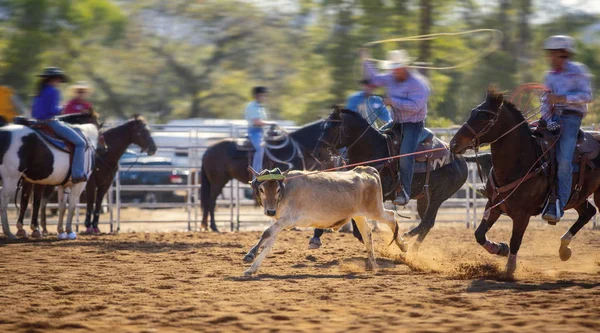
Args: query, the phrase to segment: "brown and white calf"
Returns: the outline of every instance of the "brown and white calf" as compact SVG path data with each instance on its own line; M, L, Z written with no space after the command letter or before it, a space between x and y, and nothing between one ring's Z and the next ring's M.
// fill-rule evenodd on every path
M398 227L393 211L384 209L381 181L377 170L372 167L358 167L350 171L313 173L305 171L293 171L283 174L278 170L264 170L259 174L251 168L248 169L254 174L253 188L258 202L263 206L265 215L273 217L274 223L264 231L259 241L244 257L245 262L254 262L245 274L250 275L256 272L272 247L279 232L294 227L311 227L325 229L338 229L353 218L363 238L368 253L367 270L376 268L371 231L367 223L367 219L377 220L387 224L394 233L393 240L404 252L407 246L398 234ZM260 254L256 257L258 250L262 247Z

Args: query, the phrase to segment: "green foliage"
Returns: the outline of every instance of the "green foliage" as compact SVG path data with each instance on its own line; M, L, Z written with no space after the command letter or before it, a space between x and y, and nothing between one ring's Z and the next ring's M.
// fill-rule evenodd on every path
M361 78L360 65L357 61L357 48L369 41L417 35L421 25L423 0L289 0L294 8L278 8L266 1L228 0L119 0L2 0L0 10L7 15L0 25L0 84L10 85L27 101L36 80L35 74L43 67L52 65L64 67L73 79L88 81L96 88L91 101L106 116L124 117L140 111L153 121L192 117L213 117L242 118L252 85L267 85L272 92L268 104L270 116L276 119L289 119L302 123L325 116L331 104L344 103L349 94L357 89L356 81ZM527 1L502 1L506 6L488 2L428 0L432 5L432 24L429 28L433 33L497 27L504 30L506 39L502 49L473 65L450 71L430 70L426 72L432 86L427 125L433 127L447 127L463 121L471 108L482 100L487 86L493 83L508 91L527 80L541 82L547 67L541 46L544 38L553 33L567 33L579 38L582 29L598 20L597 16L555 13L550 24L540 24L524 21ZM489 35L438 38L431 41L428 59L417 59L437 66L448 66L476 56L489 42ZM595 87L600 87L600 45L580 43L576 60L585 63L595 75ZM382 59L387 51L402 48L418 57L422 42L393 42L372 46L373 57ZM596 123L593 113L585 119L587 123ZM529 10L544 10L533 6Z

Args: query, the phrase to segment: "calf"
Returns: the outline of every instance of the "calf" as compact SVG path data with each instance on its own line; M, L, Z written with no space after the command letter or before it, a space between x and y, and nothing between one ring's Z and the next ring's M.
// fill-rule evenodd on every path
M250 171L254 176L252 186L258 202L264 209L265 215L273 217L274 223L264 231L259 241L244 258L244 262L253 262L261 245L263 249L253 264L244 274L250 275L256 272L273 245L277 235L283 228L304 227L312 227L324 229L338 229L353 218L363 238L368 253L367 270L376 268L371 232L366 218L377 220L387 224L393 232L393 238L390 244L395 241L402 250L406 251L406 245L398 233L398 227L393 211L384 209L381 181L377 170L372 167L358 167L351 171L314 173L303 171L294 171L283 173L277 169L271 170L264 170L259 174L250 167Z

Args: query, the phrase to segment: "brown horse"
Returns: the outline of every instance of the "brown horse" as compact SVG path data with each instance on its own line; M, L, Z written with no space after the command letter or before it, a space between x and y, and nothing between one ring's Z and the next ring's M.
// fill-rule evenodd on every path
M471 111L470 117L453 138L450 145L453 152L462 153L469 148L474 148L481 144L491 144L493 169L487 182L486 191L489 200L486 206L486 213L475 233L476 241L490 253L508 257L506 270L509 275L513 274L517 266L517 254L520 248L523 236L531 217L540 214L553 182L543 171L545 167L540 160L540 149L531 129L520 111L512 104L504 100L503 94L488 88L486 100ZM597 206L600 202L600 157L596 157L592 162L597 168L586 170L584 183L579 196L567 205L566 209L574 208L579 214L578 219L562 237L559 253L562 260L569 260L572 251L568 246L572 238L596 213L596 209L586 200L592 193ZM502 213L512 218L513 226L510 247L504 243L495 243L487 240L486 234ZM577 184L578 173L574 173L573 185ZM512 190L503 190L512 186Z
M210 227L212 231L218 232L214 215L217 197L228 182L233 179L246 183L252 180L248 168L249 162L247 152L236 149L236 139L230 138L219 141L208 148L202 157L201 184L201 202L203 211L202 228L208 229L208 216L210 215ZM270 168L278 167L285 170L289 169L291 164L293 169L314 169L326 166L316 159L311 153L316 146L321 133L322 120L306 125L289 134L290 142L281 148L270 149L266 150L264 168ZM287 163L283 164L275 162L268 155Z

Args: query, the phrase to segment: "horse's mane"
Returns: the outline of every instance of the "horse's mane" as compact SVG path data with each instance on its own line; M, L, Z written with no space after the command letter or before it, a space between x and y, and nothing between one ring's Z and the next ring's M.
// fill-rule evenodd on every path
M371 127L368 121L361 115L359 113L348 109L343 108L339 110L340 114L349 115L356 119L359 122L366 127Z
M494 85L488 87L487 94L489 100L497 100L502 99L503 105L515 118L517 122L522 124L519 128L526 130L530 135L531 129L527 123L525 117L521 111L511 102L505 99L504 98L504 92L500 91L498 87Z

